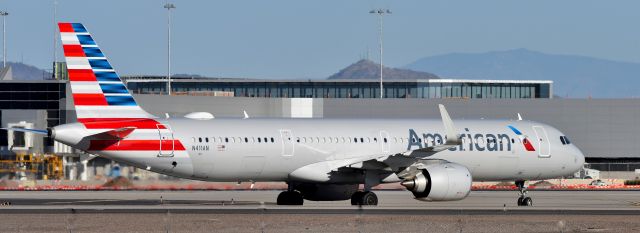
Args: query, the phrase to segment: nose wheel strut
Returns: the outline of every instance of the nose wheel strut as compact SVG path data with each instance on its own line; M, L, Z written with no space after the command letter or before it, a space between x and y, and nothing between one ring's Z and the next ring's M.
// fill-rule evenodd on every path
M520 206L533 206L533 203L532 198L527 196L528 192L527 189L525 185L525 181L523 180L521 181L516 181L515 183L518 189L519 193L519 197L517 201L517 205Z

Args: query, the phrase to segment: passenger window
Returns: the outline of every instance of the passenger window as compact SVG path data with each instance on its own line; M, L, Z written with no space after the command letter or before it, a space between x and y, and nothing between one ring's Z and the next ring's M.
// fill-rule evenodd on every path
M195 137L192 137L192 142L195 143L196 141Z
M208 137L205 137L205 142L208 143L209 143L209 141Z
M199 143L202 143L202 138L200 136L198 139Z
M215 144L216 141L215 137L211 137L212 142L214 142Z
M515 141L512 137L511 142L514 143L515 143Z
M363 138L360 138L360 142L363 143L364 142Z
M248 143L248 138L246 136L244 139L245 143Z
M275 138L271 137L271 142L274 143L274 139Z
M225 142L228 143L229 141L228 137L225 137Z
M375 143L376 141L377 143L377 138L376 137L373 138Z
M267 143L268 142L267 137L264 137L264 142Z
M387 141L387 138L384 138L384 143L387 143L388 139Z

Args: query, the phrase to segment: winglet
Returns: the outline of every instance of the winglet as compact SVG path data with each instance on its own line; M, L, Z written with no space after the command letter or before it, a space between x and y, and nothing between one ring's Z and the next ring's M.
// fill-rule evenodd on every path
M445 130L446 140L445 145L458 145L460 142L456 129L451 118L444 105L440 104L439 103L439 108Z

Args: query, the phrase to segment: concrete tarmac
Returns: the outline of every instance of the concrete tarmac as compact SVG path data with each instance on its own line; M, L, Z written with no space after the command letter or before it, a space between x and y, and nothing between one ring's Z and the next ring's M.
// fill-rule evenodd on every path
M102 232L106 231L129 232L352 232L640 232L640 191L541 191L529 192L534 201L534 207L516 207L517 191L485 191L473 192L465 200L449 202L422 202L413 199L409 191L377 191L380 205L373 207L363 207L351 206L349 201L321 202L305 201L305 206L278 206L274 203L279 191L54 191L0 191L0 203L10 201L11 205L0 206L0 232L40 232L61 231Z

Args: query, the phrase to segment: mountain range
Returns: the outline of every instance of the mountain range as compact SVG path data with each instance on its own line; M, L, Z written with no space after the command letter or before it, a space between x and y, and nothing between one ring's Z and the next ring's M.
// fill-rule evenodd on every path
M437 78L470 79L523 80L553 80L553 92L555 96L566 98L619 98L640 97L640 63L622 62L583 56L550 54L523 49L510 50L479 53L452 53L422 58L400 68L383 67L383 73L385 80L396 79L433 79ZM369 60L359 60L327 78L329 79L379 79L379 64ZM52 75L48 72L26 64L9 62L15 80L37 80L48 79Z
M521 49L480 53L453 53L422 58L403 67L411 70L432 72L444 78L517 80L554 80L553 93L558 97L581 98L589 97L598 98L623 98L640 96L640 63L614 61L583 56L550 54Z
M380 65L370 60L362 59L353 64L350 65L329 77L327 79L379 79L380 75ZM383 66L383 77L385 80L394 79L392 80L401 79L408 80L423 79L436 79L439 77L433 74L423 71L415 71L407 69L391 68Z
M52 75L51 73L47 71L28 64L13 62L7 62L7 66L11 66L11 72L14 80L36 80L51 79Z

